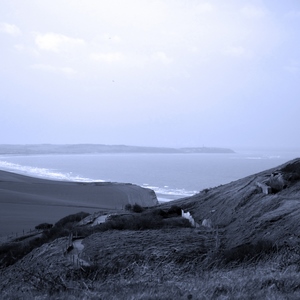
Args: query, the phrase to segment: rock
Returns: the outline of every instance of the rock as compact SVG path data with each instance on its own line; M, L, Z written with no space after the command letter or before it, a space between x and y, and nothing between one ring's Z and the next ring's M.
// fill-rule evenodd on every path
M262 192L265 194L271 194L272 192L272 188L266 184L265 183L257 182L256 184L260 189L261 187Z
M204 219L202 222L202 226L210 228L212 228L212 223L211 219Z

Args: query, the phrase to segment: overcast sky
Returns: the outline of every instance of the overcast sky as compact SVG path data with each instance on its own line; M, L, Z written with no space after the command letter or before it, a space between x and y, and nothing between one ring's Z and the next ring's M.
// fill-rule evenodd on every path
M1 0L0 21L0 84L1 110L0 143L24 144L35 143L89 143L179 147L184 146L254 147L300 147L300 0L275 1L227 0L203 1L197 0Z

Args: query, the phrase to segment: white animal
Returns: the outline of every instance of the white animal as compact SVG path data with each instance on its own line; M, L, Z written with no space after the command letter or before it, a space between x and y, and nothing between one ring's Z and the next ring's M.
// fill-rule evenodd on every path
M189 220L189 221L191 225L192 226L197 228L198 226L199 228L199 224L196 223L194 219L190 213L191 212L187 212L185 213L182 209L182 217Z

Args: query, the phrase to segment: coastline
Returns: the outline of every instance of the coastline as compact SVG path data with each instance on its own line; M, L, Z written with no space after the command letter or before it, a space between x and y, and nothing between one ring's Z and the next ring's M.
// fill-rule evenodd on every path
M231 149L227 148L215 147L186 147L182 148L162 147L148 147L140 146L118 145L90 144L29 144L25 145L9 144L0 144L0 155L23 155L64 154L98 154L105 153L109 154L118 153L143 153L148 154L153 153L162 154L160 153L173 154L184 153L188 154L195 153L235 153L235 151Z
M31 177L0 170L0 235L6 235L18 229L20 232L32 229L37 225L44 222L54 223L66 215L82 211L89 212L94 212L100 210L115 210L122 209L128 203L132 204L136 203L142 206L155 206L158 202L155 193L150 189L146 189L136 185L119 183L103 182L79 182L57 181Z

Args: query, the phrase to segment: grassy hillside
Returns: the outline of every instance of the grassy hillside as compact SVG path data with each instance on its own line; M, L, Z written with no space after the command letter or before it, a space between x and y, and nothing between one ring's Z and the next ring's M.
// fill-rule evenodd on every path
M299 243L300 233L298 229L299 225L300 207L300 159L296 159L283 165L273 169L262 172L216 188L203 190L202 192L192 197L172 202L172 205L176 204L186 210L190 211L196 221L201 223L203 219L211 219L213 226L220 229L224 230L226 247L231 247L250 242L255 242L263 239L267 239L279 246L286 244L293 245ZM257 183L265 183L271 187L271 194L265 194L257 185ZM171 205L166 203L163 207L167 207Z
M281 166L231 183L226 185L203 191L195 196L149 208L129 210L110 216L106 222L95 226L91 226L96 217L81 215L70 216L58 222L50 229L46 229L38 236L1 245L0 252L1 273L0 278L0 294L3 299L31 299L38 296L44 299L290 299L300 299L300 236L298 228L299 222L300 192L300 158ZM192 228L189 221L180 217L181 209L189 211L200 226ZM269 188L269 194L265 194L257 183L264 184ZM203 219L211 220L212 227L201 226ZM77 234L77 239L69 240L70 233Z

